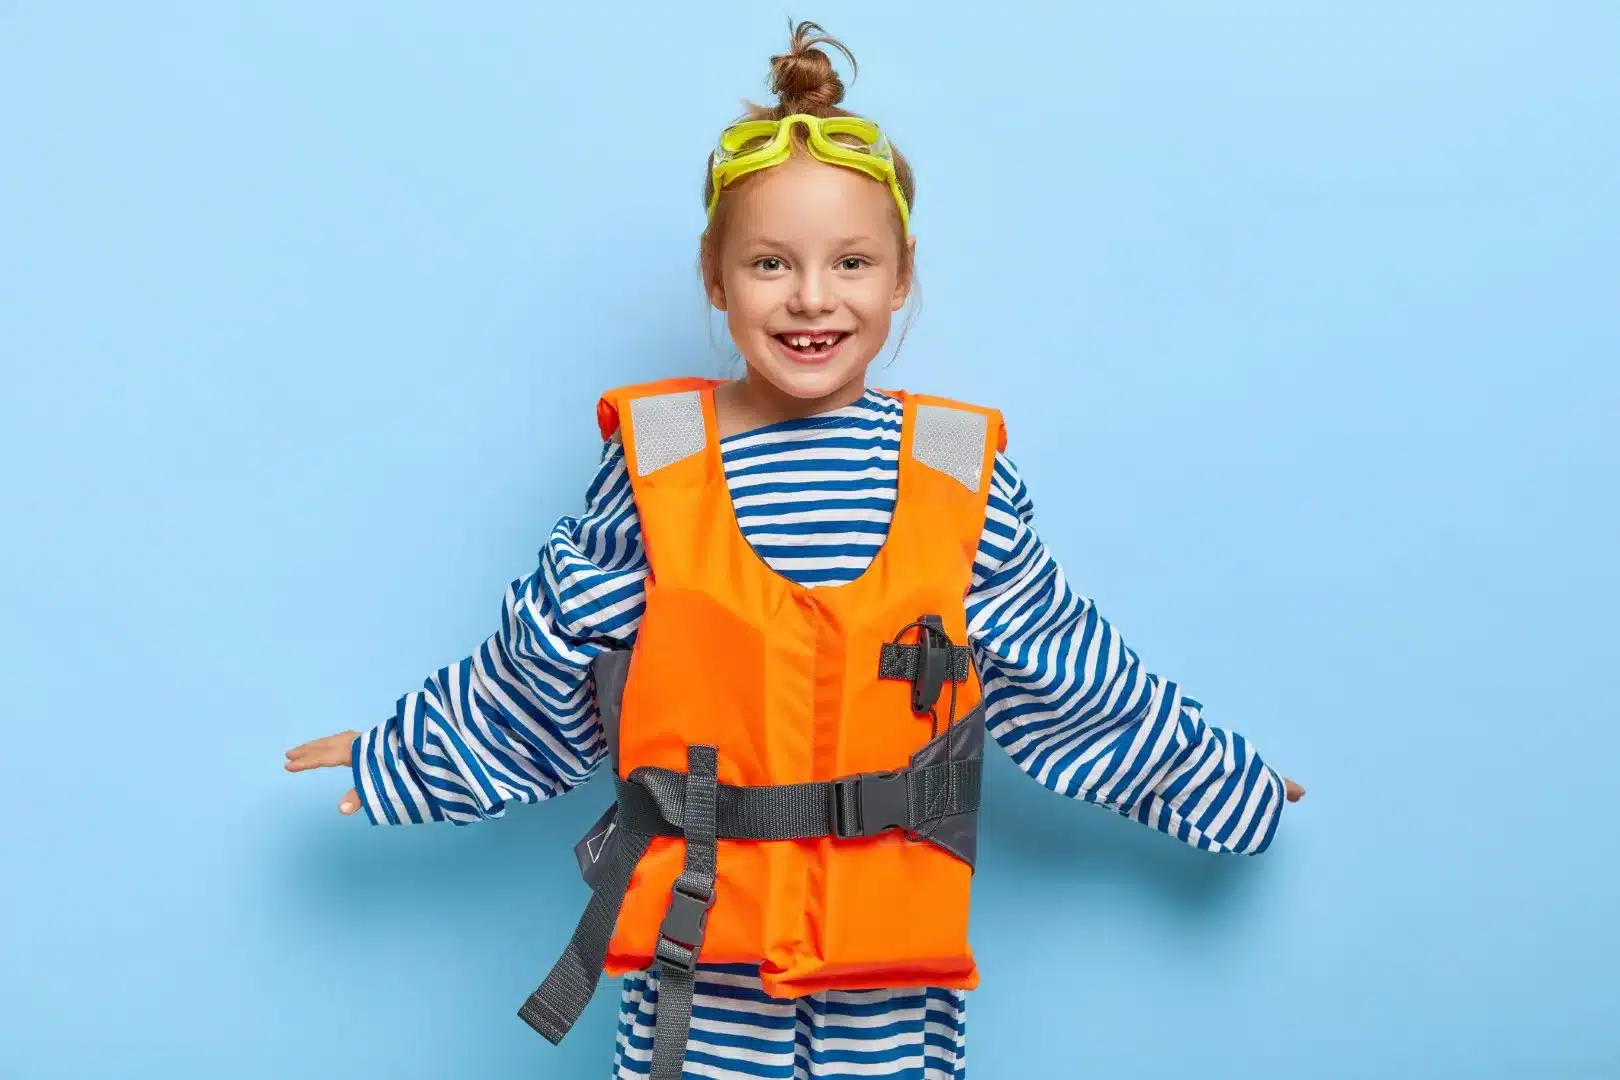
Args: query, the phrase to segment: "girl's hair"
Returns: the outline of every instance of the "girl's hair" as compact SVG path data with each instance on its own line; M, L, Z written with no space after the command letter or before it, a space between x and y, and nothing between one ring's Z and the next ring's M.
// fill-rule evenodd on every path
M829 36L814 22L801 22L792 28L788 53L772 57L769 84L779 101L775 106L762 106L745 102L746 112L740 119L779 119L798 112L821 117L858 115L837 107L844 97L844 85L827 54L817 46L828 45L840 51L849 60L853 74L857 65L851 51L838 40ZM699 260L705 286L711 285L718 277L718 256L726 225L729 187L722 191L713 215L700 239ZM908 163L891 142L898 183L909 208L915 205L915 181ZM899 243L900 280L911 283L915 271L897 206L892 214ZM793 132L794 153L808 153L802 127ZM712 193L712 176L706 166L703 188L703 203L706 209Z

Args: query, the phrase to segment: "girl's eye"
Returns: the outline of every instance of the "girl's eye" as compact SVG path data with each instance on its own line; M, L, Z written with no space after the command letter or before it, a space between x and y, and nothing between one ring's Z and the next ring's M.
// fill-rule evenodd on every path
M755 266L759 269L765 272L775 272L783 268L782 260L775 257L766 257L756 260Z
M841 268L848 271L857 271L863 268L866 264L866 260L861 257L847 257L840 262Z

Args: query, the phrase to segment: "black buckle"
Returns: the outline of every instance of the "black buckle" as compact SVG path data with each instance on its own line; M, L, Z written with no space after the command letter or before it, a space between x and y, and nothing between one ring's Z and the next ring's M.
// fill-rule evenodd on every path
M845 838L873 836L888 830L907 827L909 814L908 780L904 770L868 773L834 781L834 836Z
M955 651L948 645L941 616L932 614L920 616L918 651L912 694L912 709L915 714L927 714L938 701L944 683L953 673Z
M660 961L688 973L695 970L697 957L705 936L708 913L715 901L712 890L706 895L689 892L677 881L672 888L670 901L660 928L660 934L656 954ZM666 941L679 947L683 951L677 952L665 948Z

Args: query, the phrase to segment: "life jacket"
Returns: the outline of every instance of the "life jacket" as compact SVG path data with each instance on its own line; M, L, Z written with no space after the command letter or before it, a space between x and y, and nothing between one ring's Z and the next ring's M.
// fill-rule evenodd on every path
M972 989L979 980L967 933L985 727L978 679L967 645L965 610L997 451L1006 446L999 412L930 396L891 391L903 404L897 499L885 542L863 574L842 585L805 588L767 566L739 528L721 458L712 379L672 379L610 391L597 406L601 434L621 440L649 567L643 616L633 650L607 650L592 663L596 694L618 799L575 848L592 897L563 957L519 1014L552 1042L560 1041L589 1000L600 975L657 968L660 983L653 1075L679 1076L695 964L757 964L765 993L787 999L820 991L929 986Z

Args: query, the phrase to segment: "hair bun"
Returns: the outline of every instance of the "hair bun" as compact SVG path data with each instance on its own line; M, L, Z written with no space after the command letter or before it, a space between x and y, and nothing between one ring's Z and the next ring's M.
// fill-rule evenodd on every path
M785 55L773 56L771 62L770 88L777 95L784 112L791 112L803 107L830 108L838 105L844 97L845 88L828 55L817 46L825 44L838 49L850 60L852 69L856 66L853 56L843 44L827 35L815 23L803 22L794 27L789 52Z

